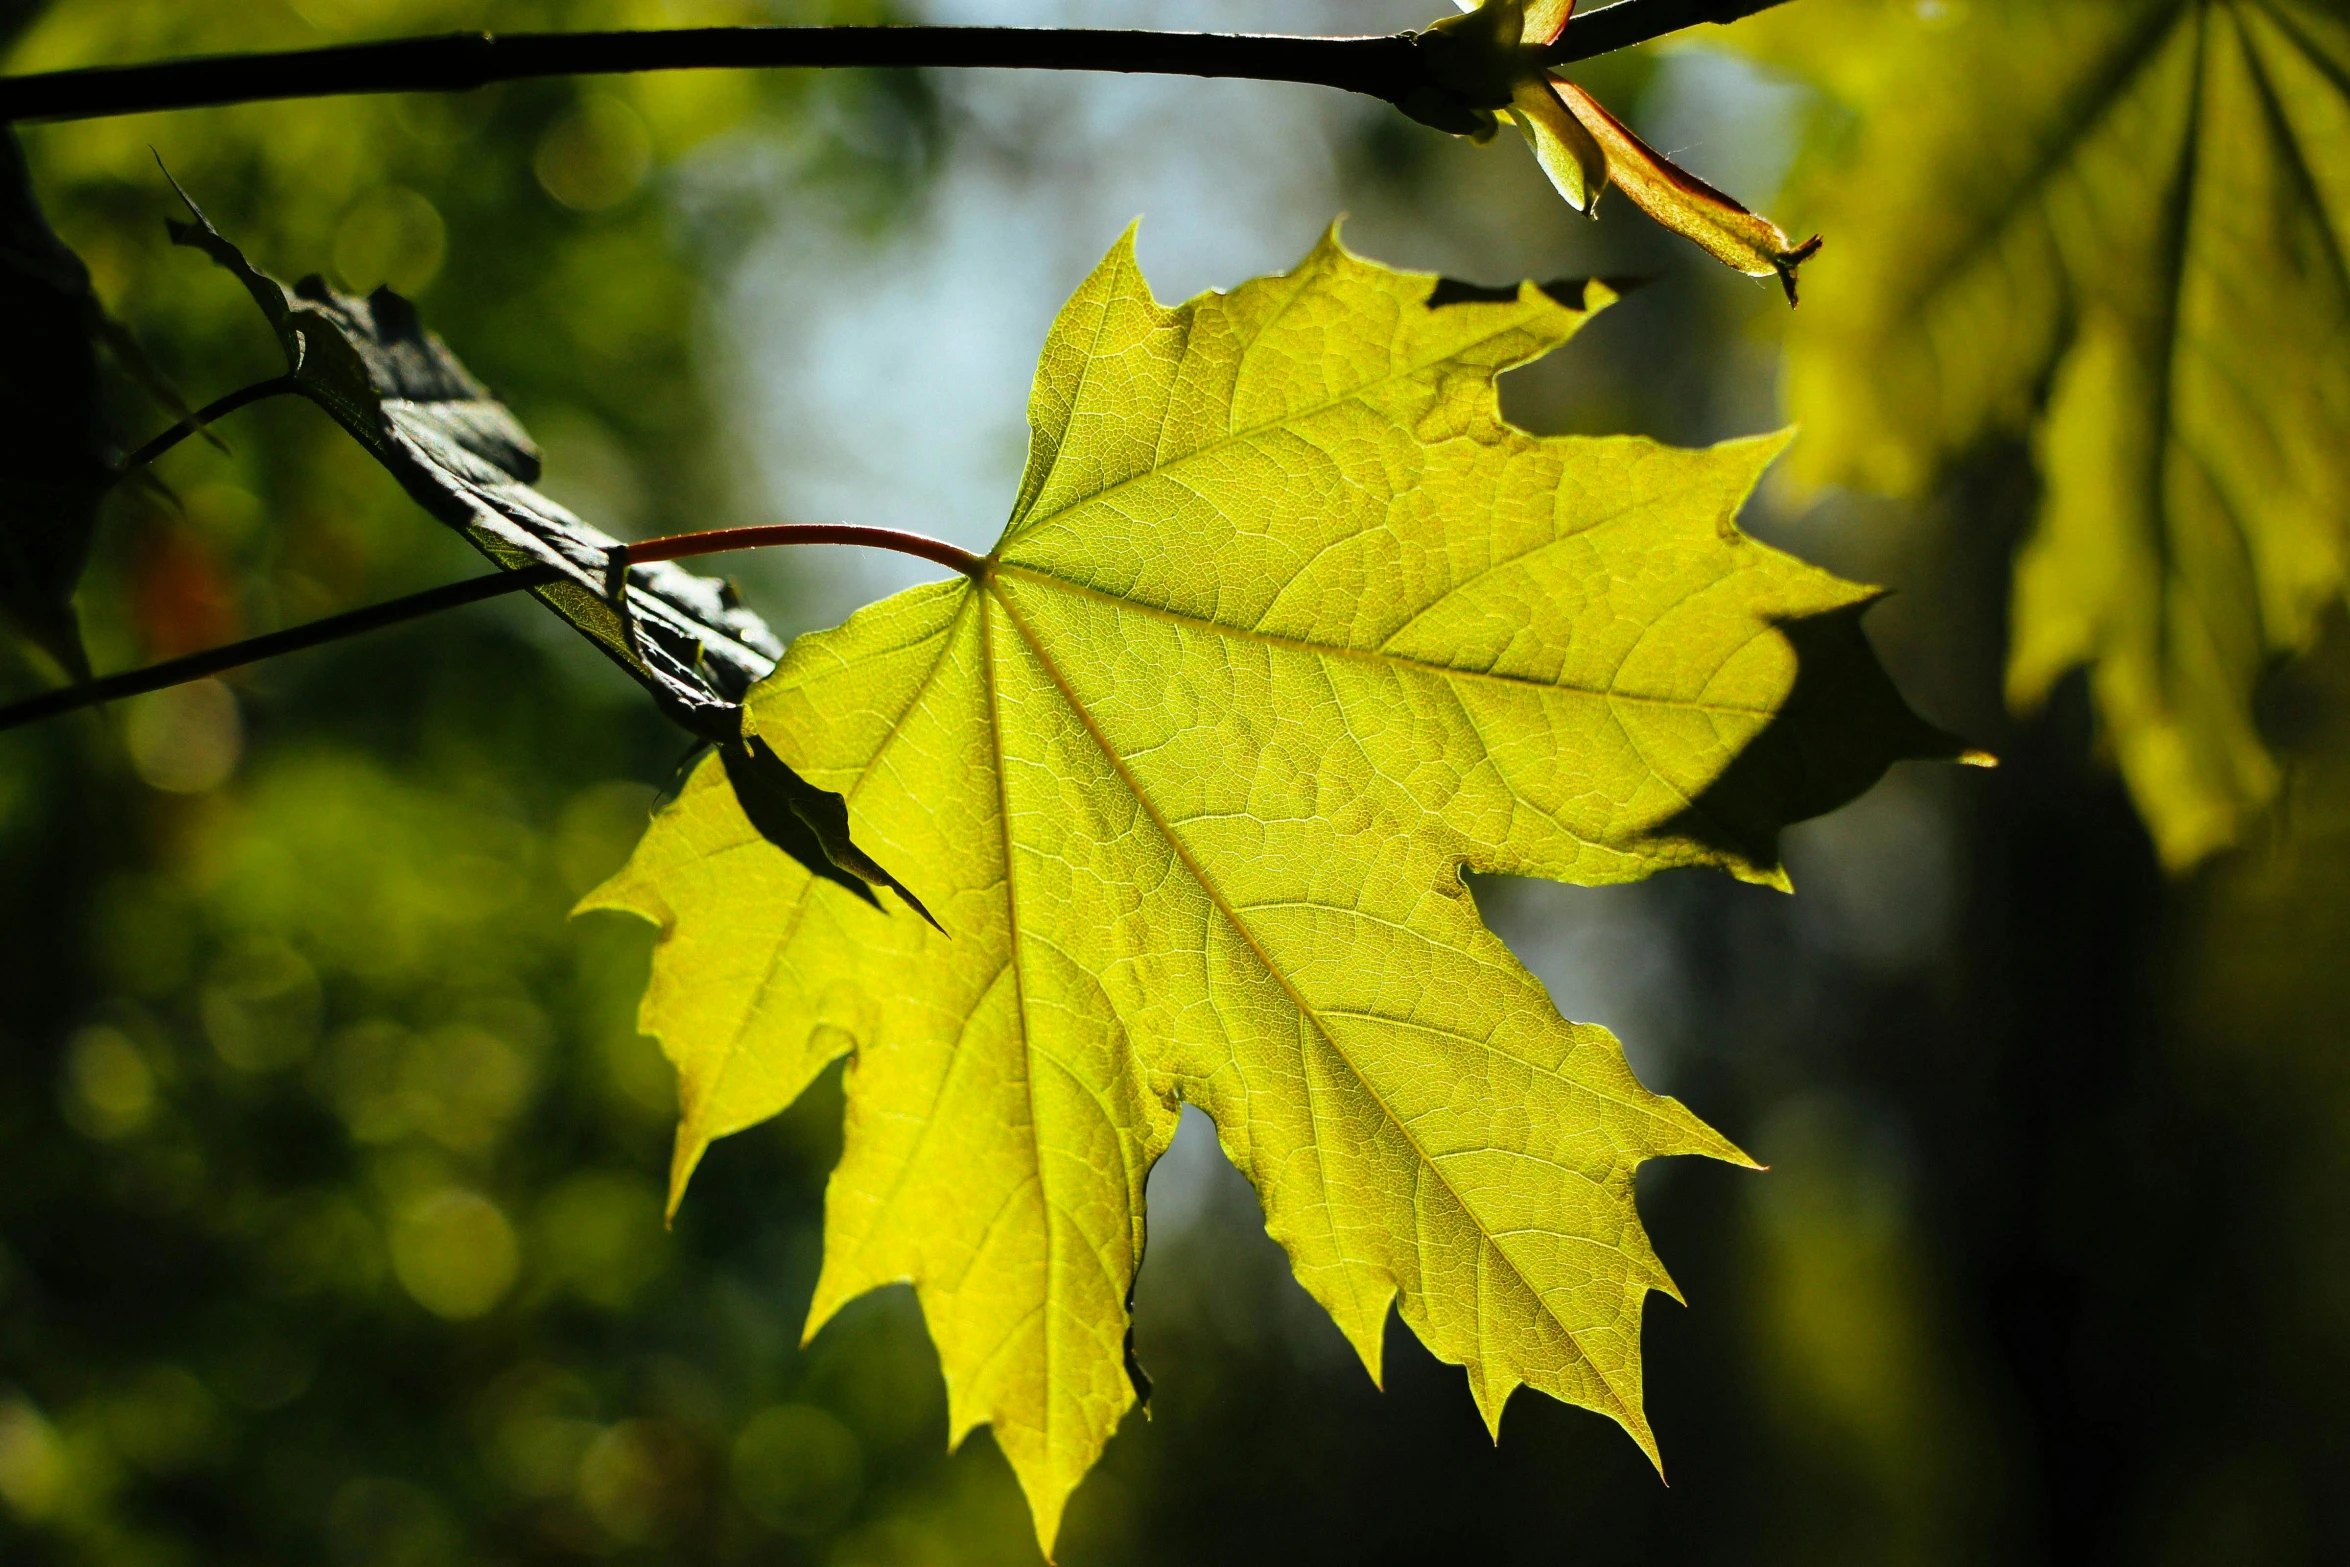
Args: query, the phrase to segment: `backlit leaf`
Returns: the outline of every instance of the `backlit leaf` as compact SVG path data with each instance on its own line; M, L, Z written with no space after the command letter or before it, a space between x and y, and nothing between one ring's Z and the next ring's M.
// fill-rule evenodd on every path
M1806 74L1858 115L1853 146L1812 182L1811 213L1841 236L1815 273L1817 305L1791 328L1788 392L1807 433L1797 470L1813 478L1910 492L1985 437L2029 434L2046 484L2040 521L2017 561L2009 697L2028 709L2069 669L2084 665L2128 782L2167 862L2181 867L2231 840L2277 789L2277 769L2253 719L2254 684L2273 657L2306 649L2350 562L2350 13L2318 0L2004 0L1805 0L1728 34L1758 56Z
M1607 883L1700 863L1780 885L1778 828L1857 794L1894 759L1955 750L1901 704L1856 626L1870 594L1743 536L1733 517L1783 436L1683 452L1637 438L1535 438L1500 419L1494 376L1562 344L1609 295L1599 284L1480 289L1360 261L1330 237L1293 273L1162 308L1123 240L1065 307L1046 344L1030 403L1031 457L1004 536L975 577L911 590L798 643L748 700L746 726L813 782L846 795L853 824L940 914L953 938L845 899L763 844L711 762L658 817L629 867L587 901L657 921L663 932L642 1016L682 1075L673 1202L711 1140L771 1116L848 1053L846 1152L828 1190L826 1256L808 1328L876 1285L911 1280L941 1353L955 1438L991 1422L1050 1548L1066 1498L1136 1399L1126 1305L1144 1241L1143 1186L1186 1101L1208 1111L1298 1274L1377 1375L1389 1306L1467 1377L1490 1426L1521 1383L1609 1414L1654 1454L1641 1400L1640 1320L1647 1292L1672 1288L1633 1211L1633 1171L1662 1153L1744 1157L1675 1101L1644 1090L1605 1029L1568 1022L1478 916L1463 869Z

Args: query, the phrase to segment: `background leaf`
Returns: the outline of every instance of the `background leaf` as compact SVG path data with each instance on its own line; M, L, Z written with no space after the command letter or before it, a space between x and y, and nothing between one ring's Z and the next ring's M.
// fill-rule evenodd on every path
M2030 709L2069 668L2084 665L2124 774L2167 863L2180 868L2234 839L2277 789L2277 767L2254 715L2255 686L2273 658L2306 650L2350 569L2350 271L2350 16L2315 0L1990 0L1914 6L1869 0L1809 0L1726 33L1733 45L1809 77L1855 117L1846 147L1823 158L1799 203L1835 239L1815 266L1816 300L1789 329L1789 409L1809 432L1795 467L1806 478L1911 492L1988 438L2030 435L2046 495L2017 563L2008 696Z
M314 274L289 290L259 271L188 201L194 223L173 223L174 241L203 250L242 281L276 331L293 382L386 467L418 502L506 570L552 565L570 578L530 590L649 690L666 715L723 751L727 776L756 796L750 815L764 836L812 870L873 901L867 883L890 886L930 918L901 882L852 843L841 798L807 783L762 744L743 745L740 697L783 651L763 620L738 602L731 584L660 561L630 565L617 595L609 562L617 543L531 487L540 476L540 454L520 425L420 323L412 304L385 286L363 300L339 293Z
M392 473L418 502L504 569L552 565L569 579L531 590L648 689L667 715L713 744L735 740L739 731L739 700L750 684L770 670L783 649L761 619L735 601L731 586L663 562L629 566L621 596L608 587L610 552L619 545L531 487L540 477L540 454L520 425L421 324L410 302L384 286L364 300L340 293L314 274L289 290L257 269L188 201L194 223L173 223L174 242L199 248L243 282L277 334L294 382Z

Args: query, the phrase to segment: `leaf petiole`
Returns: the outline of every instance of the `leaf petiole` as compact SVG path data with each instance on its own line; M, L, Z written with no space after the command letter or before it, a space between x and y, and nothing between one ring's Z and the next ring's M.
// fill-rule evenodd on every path
M975 578L985 572L985 559L950 543L906 531L851 524L775 524L677 534L625 545L625 562L635 564L689 558L738 550L790 545L829 544L878 548L922 558Z
M537 566L465 580L146 667L58 689L0 709L0 732L70 712L202 679L236 668L510 593L549 585L563 578L554 566ZM749 549L790 545L827 544L875 547L922 558L976 578L986 567L982 558L949 543L900 530L845 524L776 524L672 535L622 546L612 553L617 567ZM290 388L263 383L229 395L250 400ZM198 423L214 413L209 408L195 417Z
M119 461L115 478L117 482L139 471L188 438L203 431L223 417L253 403L275 396L298 392L300 388L294 376L288 374L258 382L229 393L180 420Z

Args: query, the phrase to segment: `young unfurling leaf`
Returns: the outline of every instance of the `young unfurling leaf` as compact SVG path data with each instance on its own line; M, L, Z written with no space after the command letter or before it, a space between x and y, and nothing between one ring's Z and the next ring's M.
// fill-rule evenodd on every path
M1791 306L1798 301L1797 269L1822 246L1819 235L1794 245L1779 227L1657 153L1579 85L1554 76L1543 85L1603 154L1605 177L1659 223L1693 241L1723 263L1752 277L1776 276ZM1538 140L1546 133L1540 122L1531 122Z
M1455 0L1465 14L1435 23L1424 36L1431 53L1466 104L1514 119L1559 193L1577 210L1595 214L1599 197L1612 184L1661 224L1693 241L1722 262L1750 276L1777 277L1791 305L1797 301L1797 270L1821 247L1819 237L1794 245L1780 228L1657 153L1580 86L1547 69L1540 54L1563 33L1574 12L1574 0Z
M1463 1365L1489 1425L1520 1384L1605 1412L1654 1453L1641 1402L1643 1298L1670 1285L1633 1212L1633 1171L1658 1154L1744 1157L1678 1103L1643 1089L1605 1029L1569 1022L1479 918L1463 869L1609 884L1693 864L1779 885L1778 829L1857 795L1895 759L1957 752L1902 704L1856 626L1870 593L1745 537L1733 519L1781 435L1684 452L1638 438L1534 437L1502 421L1494 377L1563 343L1611 295L1602 285L1471 289L1357 259L1331 236L1295 272L1162 308L1123 240L1065 307L1047 342L1030 401L1031 458L1006 531L976 577L911 590L797 643L746 703L746 729L825 789L955 933L888 918L765 845L713 759L659 816L629 866L584 905L639 913L663 931L642 1016L682 1076L673 1202L712 1140L777 1114L832 1060L851 1054L845 1153L828 1189L826 1251L809 1330L866 1289L911 1280L942 1356L955 1438L990 1422L1050 1547L1067 1497L1133 1403L1126 1305L1144 1240L1143 1185L1187 1101L1208 1111L1304 1283L1376 1373L1391 1304L1438 1355Z

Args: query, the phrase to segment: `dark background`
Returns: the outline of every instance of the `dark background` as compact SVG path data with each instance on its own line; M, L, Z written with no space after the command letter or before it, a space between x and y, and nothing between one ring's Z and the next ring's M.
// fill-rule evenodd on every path
M2274 681L2265 711L2295 770L2286 803L2255 843L2178 882L2162 878L2074 685L2029 725L1998 709L2007 559L2035 499L2024 453L1988 450L1916 506L1765 493L1754 526L1815 560L1901 589L1871 630L1917 705L2005 758L1992 774L1913 767L1790 842L1796 899L1692 873L1607 892L1486 883L1479 899L1569 1012L1617 1027L1639 1068L1774 1167L1650 1166L1641 1209L1691 1305L1649 1312L1648 1397L1671 1485L1605 1420L1522 1393L1489 1444L1462 1382L1394 1327L1382 1394L1289 1279L1241 1183L1194 1126L1157 1176L1137 1338L1158 1390L1072 1504L1063 1562L2287 1562L2343 1559L2350 1504L2350 679L2340 639ZM840 1110L831 1078L785 1117L713 1149L673 1233L658 1222L673 1090L631 1021L650 933L566 908L621 860L683 747L627 682L526 605L509 601L0 739L0 1551L8 1564L945 1563L1035 1560L1018 1489L984 1432L948 1457L935 1363L908 1296L879 1294L798 1349ZM166 242L151 145L266 268L396 284L547 444L552 492L623 534L773 520L827 506L984 545L1017 470L1024 369L1053 306L1134 209L1164 298L1287 264L1341 206L1366 254L1476 277L1641 272L1657 280L1507 392L1525 424L1698 440L1767 427L1781 304L1619 210L1589 226L1558 207L1519 148L1453 145L1373 106L1256 85L842 75L513 85L469 96L249 107L27 130L42 199L114 310L197 401L274 370L272 343L231 281ZM174 500L125 490L109 503L81 609L97 666L114 670L473 572L478 564L310 408L274 402L166 459ZM12 70L442 29L879 18L871 7L445 0L62 0L0 7ZM1719 60L1636 56L1586 78L1700 170L1762 199L1804 119L1799 99ZM1407 5L1187 6L1179 16L1074 0L1044 13L935 7L939 19L1386 29L1427 20ZM797 628L894 584L827 561L765 558L741 567L755 604ZM125 446L171 417L125 384L112 411ZM10 650L0 698L48 677Z

